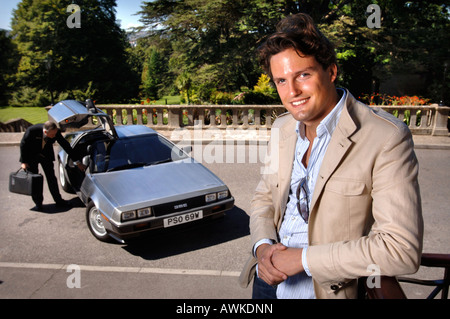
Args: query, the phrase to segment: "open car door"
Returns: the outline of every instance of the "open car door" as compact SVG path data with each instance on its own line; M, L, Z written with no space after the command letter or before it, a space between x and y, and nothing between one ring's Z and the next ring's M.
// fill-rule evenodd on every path
M73 100L64 100L54 105L48 112L48 116L49 120L56 123L62 132L69 128L73 128L77 129L89 123L90 118L95 117L103 128L101 135L105 137L104 132L112 139L117 139L117 134L112 119L105 113L96 107L91 100L86 100L85 103ZM58 157L60 183L63 189L68 192L74 191L78 193L85 176L84 172L80 171L69 157L65 151L60 151ZM75 152L83 156L89 154L88 144L77 142L73 147ZM85 136L92 136L89 134L82 134L82 138ZM91 130L85 131L90 132Z
M89 117L96 117L101 125L102 125L105 131L115 138L117 138L117 136L112 119L104 112L96 107L92 101L89 98L85 103L74 100L67 100L59 102L48 111L48 119L56 123L63 132L68 128L79 128L89 123Z

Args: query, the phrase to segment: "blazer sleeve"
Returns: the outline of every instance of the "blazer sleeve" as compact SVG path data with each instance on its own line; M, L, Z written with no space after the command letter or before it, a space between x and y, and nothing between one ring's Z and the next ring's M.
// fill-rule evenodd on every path
M277 176L271 170L271 161L272 161L270 152L272 140L272 138L268 145L265 164L261 179L257 186L251 202L250 217L250 228L252 248L259 241L263 239L269 239L275 242L277 241L277 232L275 218L275 210L274 195L277 191Z
M339 287L352 279L372 275L374 269L380 270L380 275L395 276L402 275L416 272L420 264L420 258L422 249L423 227L421 201L418 180L418 162L414 152L412 137L407 127L403 125L385 142L381 150L376 156L372 169L371 212L373 223L369 233L365 236L352 240L309 246L307 252L308 265L314 280L325 289L330 292L339 282Z
M268 144L263 168L261 172L261 179L256 188L254 196L251 202L250 215L250 228L252 248L259 241L263 239L268 239L274 242L278 242L278 229L281 224L282 212L286 205L289 191L290 180L297 136L295 132L295 126L298 122L288 113L279 116L273 124L271 131L271 137Z

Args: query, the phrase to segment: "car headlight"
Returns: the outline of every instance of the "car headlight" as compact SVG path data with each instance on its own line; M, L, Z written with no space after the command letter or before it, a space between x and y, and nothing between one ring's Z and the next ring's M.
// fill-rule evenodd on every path
M137 210L137 214L138 218L142 218L151 216L152 214L151 208L149 207L147 208L139 209Z
M217 197L216 193L211 193L213 194L209 194L205 195L205 200L207 203L210 202L215 201Z
M228 190L226 190L224 191L219 192L218 191L217 196L219 200L227 198L229 195L229 194Z
M122 215L122 221L126 221L131 220L136 218L136 211L126 211L128 212L123 212Z
M217 200L221 200L226 198L229 196L229 192L228 190L224 190L217 193L213 193L205 195L205 199L206 203L212 202Z

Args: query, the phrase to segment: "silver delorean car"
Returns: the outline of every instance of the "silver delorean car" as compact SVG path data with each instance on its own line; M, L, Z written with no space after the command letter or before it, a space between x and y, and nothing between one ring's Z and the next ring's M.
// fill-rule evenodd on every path
M64 136L83 159L83 164L87 166L86 172L81 172L63 149L58 151L59 179L62 187L66 192L74 191L86 206L86 220L90 231L98 239L102 241L116 240L123 243L126 239L154 229L170 227L199 220L208 217L222 215L234 206L234 200L227 186L212 172L189 156L187 150L181 149L149 127L137 125L114 126L111 118L88 100L84 103L67 99L56 104L48 112L49 120L57 123L63 132L68 128L79 128L89 122L92 117L99 123L97 127L89 130L69 132Z

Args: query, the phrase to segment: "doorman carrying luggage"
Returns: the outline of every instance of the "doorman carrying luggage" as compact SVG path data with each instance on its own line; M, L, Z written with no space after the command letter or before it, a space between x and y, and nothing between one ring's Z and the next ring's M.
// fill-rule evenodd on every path
M38 164L40 164L45 174L50 192L57 206L70 206L68 202L63 200L59 191L58 185L54 170L54 163L55 157L53 147L54 142L57 141L61 147L65 150L80 170L84 171L85 167L81 164L79 156L71 147L68 141L62 135L55 123L48 121L46 123L33 125L27 129L21 141L20 147L21 157L20 155L21 168L34 174L38 174ZM35 210L42 211L43 195L42 188L37 190L33 190L31 195L33 200L36 205Z

